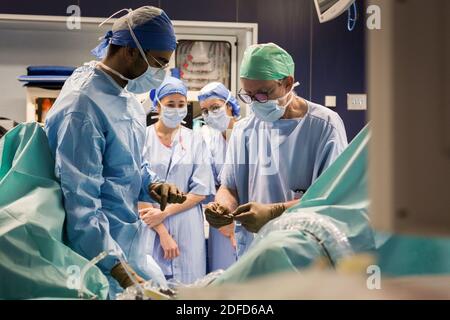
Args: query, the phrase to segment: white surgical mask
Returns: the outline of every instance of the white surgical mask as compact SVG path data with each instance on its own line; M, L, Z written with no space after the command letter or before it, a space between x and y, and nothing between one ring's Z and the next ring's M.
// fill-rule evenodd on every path
M207 115L208 116L204 116L204 120L206 124L212 128L217 130L221 132L224 132L228 127L231 120L231 117L228 116L226 112L226 107L229 100L231 96L231 93L229 93L227 98L221 108L218 109L214 111L209 111Z
M174 108L165 106L160 104L161 106L161 113L159 117L166 127L170 128L174 128L178 127L183 120L187 115L188 111L187 110L187 106L180 108Z
M228 127L231 120L231 116L230 118L226 113L225 106L224 106L219 109L215 111L211 112L212 111L208 112L208 115L204 117L205 123L212 128L217 130L221 132L225 131Z
M255 116L261 120L267 122L273 122L280 119L284 114L287 106L291 103L294 98L294 96L292 93L295 87L296 87L300 84L297 81L293 86L291 90L284 96L274 100L270 100L266 102L262 103L257 101L253 101L250 105ZM281 106L277 102L289 96L291 93L291 97L285 105Z

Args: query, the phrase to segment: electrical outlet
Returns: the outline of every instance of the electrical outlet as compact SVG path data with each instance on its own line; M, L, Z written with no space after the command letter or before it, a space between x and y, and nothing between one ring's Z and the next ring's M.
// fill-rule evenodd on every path
M347 96L347 100L348 110L367 110L367 95L365 94L348 94Z
M325 106L331 108L335 108L336 106L336 96L325 96Z

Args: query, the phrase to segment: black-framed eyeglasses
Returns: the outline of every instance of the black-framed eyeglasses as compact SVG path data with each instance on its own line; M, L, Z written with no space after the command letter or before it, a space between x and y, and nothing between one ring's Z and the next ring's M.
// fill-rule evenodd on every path
M241 101L247 104L251 104L253 101L257 101L261 103L264 103L268 101L269 99L269 93L257 93L253 95L250 95L248 94L241 88L238 93L238 96Z

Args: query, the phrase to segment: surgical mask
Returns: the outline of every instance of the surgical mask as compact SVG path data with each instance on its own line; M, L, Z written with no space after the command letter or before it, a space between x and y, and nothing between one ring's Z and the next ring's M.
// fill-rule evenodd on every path
M226 106L230 98L231 94L232 93L229 93L227 98L222 106L217 110L208 112L208 116L204 116L205 123L212 128L217 130L221 132L225 131L228 127L231 120L231 116L230 118L226 113Z
M187 106L180 108L173 108L162 105L161 106L161 114L159 117L167 128L177 128L186 116L187 114Z
M129 80L126 89L131 92L138 94L144 93L159 87L165 79L166 75L165 71L162 69L156 68L149 65L146 71L140 76L134 79Z
M287 106L291 103L294 98L294 96L292 93L295 87L296 87L300 84L297 81L293 86L291 90L284 96L274 100L270 100L266 102L262 103L257 101L253 101L250 105L256 117L263 121L268 122L273 122L280 119L284 114ZM291 93L292 95L291 97L285 105L281 106L277 102L289 96Z
M161 68L157 68L150 66L146 56L134 32L131 27L129 20L129 14L126 21L131 35L134 40L139 51L142 57L146 62L148 67L146 71L142 74L136 78L130 79L124 76L115 70L101 63L103 67L118 76L122 79L128 82L126 86L126 89L131 92L137 94L141 94L157 88L161 85L164 80L166 76L165 70ZM112 15L112 16L101 23L100 26L110 19L115 15L120 12L125 10L131 13L132 9L123 9ZM155 59L157 58L152 58L158 63L160 62Z
M129 83L126 85L126 89L131 92L137 94L145 93L160 86L164 80L166 75L164 70L149 66L146 71L140 76L134 79L130 79L124 76L117 71L113 69L101 62L99 63L102 67Z
M204 117L205 123L212 128L217 130L221 132L225 131L228 127L231 120L231 116L230 118L226 113L225 107L221 107L221 108L213 112L210 111L206 117Z

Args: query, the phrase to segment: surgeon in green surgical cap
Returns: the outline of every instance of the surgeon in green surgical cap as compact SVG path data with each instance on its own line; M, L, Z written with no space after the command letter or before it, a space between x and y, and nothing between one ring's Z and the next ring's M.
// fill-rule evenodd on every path
M236 237L239 257L245 252L251 243L256 232L269 221L281 215L288 208L294 205L309 187L330 165L347 146L347 139L344 124L338 114L322 106L307 100L297 95L293 89L300 84L294 79L295 64L290 54L274 43L252 45L245 51L240 70L241 89L238 95L241 101L250 107L253 114L236 123L231 136L225 162L221 174L221 186L213 203L209 204L205 212L207 220L214 227L221 227L236 221Z

